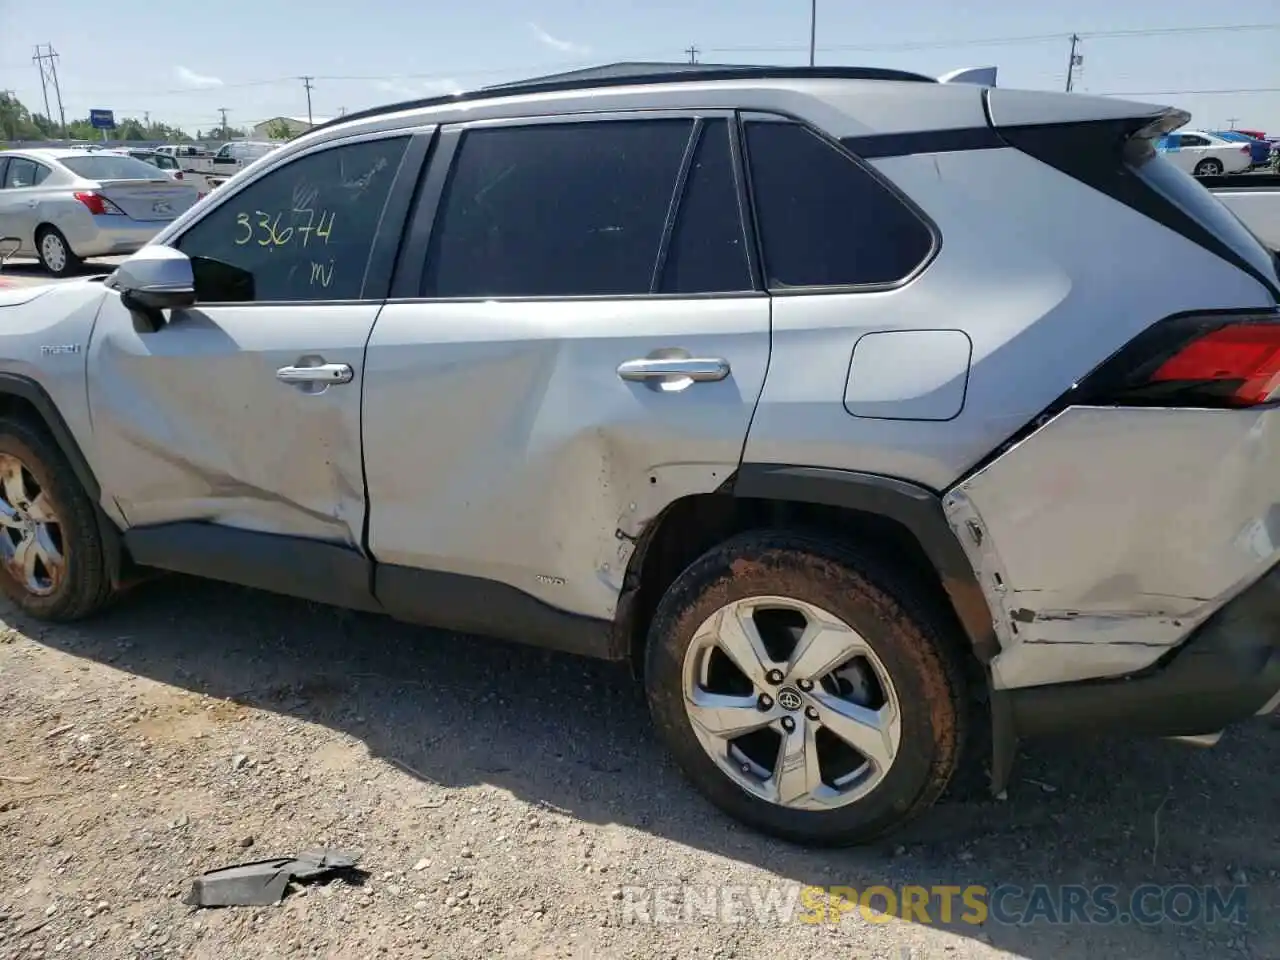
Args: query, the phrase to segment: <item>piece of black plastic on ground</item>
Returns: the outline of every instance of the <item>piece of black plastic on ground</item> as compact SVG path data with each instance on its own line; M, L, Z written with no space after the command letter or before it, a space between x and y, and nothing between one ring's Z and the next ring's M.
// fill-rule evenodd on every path
M265 906L279 902L285 895L290 881L308 882L343 873L353 873L361 854L335 850L318 849L305 851L294 857L275 858L221 868L207 872L194 880L184 904L200 907L239 906Z

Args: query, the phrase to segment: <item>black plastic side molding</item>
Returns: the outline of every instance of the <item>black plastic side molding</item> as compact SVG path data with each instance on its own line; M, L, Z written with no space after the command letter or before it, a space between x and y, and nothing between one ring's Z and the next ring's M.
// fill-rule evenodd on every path
M919 485L894 478L839 469L775 464L742 464L733 491L736 496L827 505L875 515L897 522L915 538L937 573L977 657L986 664L1000 651L991 614L979 581L963 549L949 525L937 494Z

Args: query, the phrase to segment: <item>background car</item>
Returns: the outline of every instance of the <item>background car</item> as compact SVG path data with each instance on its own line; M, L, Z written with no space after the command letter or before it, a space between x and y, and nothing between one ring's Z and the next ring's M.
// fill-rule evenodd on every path
M127 155L156 167L163 171L173 179L180 180L184 179L184 175L177 160L170 154L147 150L131 150L126 151Z
M1250 145L1252 166L1266 166L1270 161L1272 148L1270 142L1239 131L1215 131L1213 135L1229 142Z
M1167 156L1176 166L1197 176L1211 176L1246 171L1252 166L1252 151L1249 145L1229 141L1210 133L1196 130L1186 130L1160 137L1156 144L1156 149Z
M17 256L36 256L48 272L60 277L75 272L84 258L135 253L164 227L196 202L199 194L193 186L177 181L151 164L117 152L62 149L41 149L0 153L0 236L18 240Z

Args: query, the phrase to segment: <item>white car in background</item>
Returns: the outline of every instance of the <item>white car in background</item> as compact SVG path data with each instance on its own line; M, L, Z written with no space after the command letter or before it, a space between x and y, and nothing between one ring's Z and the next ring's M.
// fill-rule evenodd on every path
M1250 144L1229 141L1204 131L1192 130L1183 130L1161 137L1155 148L1181 169L1196 176L1213 176L1247 171L1253 165Z

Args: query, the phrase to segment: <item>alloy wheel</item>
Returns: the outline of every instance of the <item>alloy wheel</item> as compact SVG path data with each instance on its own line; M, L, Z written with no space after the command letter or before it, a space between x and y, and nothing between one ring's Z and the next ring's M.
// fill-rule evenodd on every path
M0 454L0 560L13 578L29 593L35 596L51 595L61 583L66 570L62 526L53 504L28 467L12 454Z
M755 597L732 602L712 614L697 630L683 660L684 708L699 743L726 776L747 792L779 806L804 810L830 810L862 799L883 780L894 762L902 738L899 698L883 662L854 628L829 612L806 602L784 597Z

